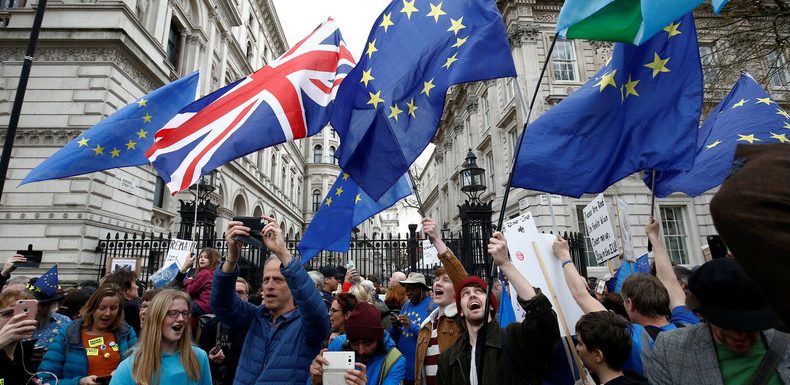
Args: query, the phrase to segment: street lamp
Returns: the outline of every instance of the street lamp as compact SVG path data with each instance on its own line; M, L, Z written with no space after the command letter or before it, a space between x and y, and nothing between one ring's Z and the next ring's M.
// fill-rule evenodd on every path
M201 176L198 182L188 188L195 194L195 199L193 203L194 214L192 230L192 240L197 240L198 224L198 213L201 205L203 210L209 210L213 211L213 214L216 214L216 207L212 207L212 205L208 200L209 195L215 190L215 185L217 170L213 170Z
M462 181L461 191L465 193L473 202L480 202L479 197L486 189L485 182L485 170L480 167L476 164L476 157L470 148L461 170L461 183Z

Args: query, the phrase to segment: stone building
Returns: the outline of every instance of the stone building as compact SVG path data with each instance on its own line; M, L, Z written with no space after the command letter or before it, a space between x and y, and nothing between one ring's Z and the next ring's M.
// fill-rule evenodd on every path
M497 4L502 12L518 75L518 79L506 78L455 86L448 93L444 114L433 142L436 146L419 178L419 182L426 212L454 232L461 228L458 206L468 198L460 190L459 172L469 149L477 156L477 164L486 170L487 189L481 197L482 202L492 202L494 222L498 219L517 141L525 118L516 89L520 86L526 98L531 98L553 36L562 1L522 0L498 0ZM695 198L678 193L656 201L656 216L662 223L662 235L673 260L680 264L695 265L704 262L701 247L707 244L707 236L716 233L709 211L709 203L713 195L712 191ZM580 40L559 40L556 46L540 89L532 116L533 120L559 102L591 78L610 56L611 44ZM622 198L629 206L629 219L636 255L646 252L647 242L644 228L649 216L652 195L638 174L626 178L607 189L604 194L613 219L615 214L615 198ZM716 46L725 44L721 31L705 30L705 23L698 18L700 49L706 80L705 112L715 105L734 83L739 72L718 75L717 52L722 60L725 52ZM760 74L764 84L780 105L787 108L790 98L790 78L787 67L788 52L780 50L761 61L754 62L748 67L753 74ZM513 218L527 211L532 211L540 231L550 232L552 228L547 196L539 192L520 189L513 189L507 202L505 218ZM587 194L580 199L556 196L552 197L559 231L585 232L582 210L595 196ZM596 264L588 239L587 244L588 273L600 277L609 272L609 267ZM713 17L703 9L700 16ZM615 233L620 234L619 224L615 223Z

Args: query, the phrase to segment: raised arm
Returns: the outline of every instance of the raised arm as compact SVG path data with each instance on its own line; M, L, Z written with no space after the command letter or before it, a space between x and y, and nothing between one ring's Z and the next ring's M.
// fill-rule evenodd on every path
M257 306L240 300L235 292L235 283L239 273L238 260L240 256L241 242L233 239L236 235L249 235L249 229L240 222L231 220L225 235L225 239L228 246L228 253L225 260L216 270L213 279L210 300L212 310L220 320L233 327L245 327L250 324Z
M453 285L459 285L461 281L468 277L468 273L458 259L442 240L441 235L438 231L436 222L432 218L426 217L422 221L423 231L431 240L438 253L438 256L450 279Z
M659 224L655 219L651 217L645 228L647 234L650 241L653 246L653 251L657 277L668 291L670 302L670 310L680 306L685 305L686 295L677 279L667 251L659 235Z
M494 262L499 268L513 286L520 298L527 301L536 296L536 291L529 282L515 267L509 257L508 252L507 243L504 236L501 232L495 232L489 240L488 248L488 252L492 257Z
M606 311L606 308L587 291L587 286L586 281L578 272L571 259L568 242L558 235L552 247L554 254L562 263L565 280L576 302L585 314L597 311Z

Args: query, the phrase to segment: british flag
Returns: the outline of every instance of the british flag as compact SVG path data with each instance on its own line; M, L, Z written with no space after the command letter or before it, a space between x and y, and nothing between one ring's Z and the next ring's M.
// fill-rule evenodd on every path
M270 146L316 134L327 124L331 115L331 108L339 85L356 63L346 47L338 28L333 20L329 19L278 59L250 75L226 86L187 106L156 133L153 146L145 153L172 193L184 190L197 181L202 175L235 159Z

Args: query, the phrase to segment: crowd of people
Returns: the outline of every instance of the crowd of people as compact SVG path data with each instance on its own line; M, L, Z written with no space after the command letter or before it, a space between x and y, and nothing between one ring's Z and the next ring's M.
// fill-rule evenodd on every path
M192 270L192 256L167 288L142 291L133 272L121 268L97 282L84 282L65 293L58 289L57 273L52 271L38 278L11 277L15 264L24 262L24 256L11 256L0 273L0 384L133 384L156 385L183 384L371 384L470 384L550 384L561 341L557 311L542 290L533 286L511 262L505 236L496 231L489 240L488 253L508 284L489 291L486 277L471 276L443 241L434 220L424 217L421 229L437 249L441 263L430 282L423 273L393 273L385 294L373 279L364 279L353 266L325 266L309 273L289 251L274 218L263 217L268 223L258 235L271 254L264 264L258 303L253 303L250 285L239 274L240 243L233 238L251 235L242 222L231 222L226 232L228 251L223 260L215 249L202 249ZM564 274L564 281L584 315L576 324L573 338L578 359L596 384L790 384L790 336L776 329L782 323L763 296L733 257L717 258L685 271L673 265L659 235L659 224L651 218L644 228L653 247L654 273L628 275L618 293L597 293L574 266L567 242L558 236L552 248ZM512 289L525 317L504 326L497 321L500 300ZM338 362L331 353L350 352L348 362Z

